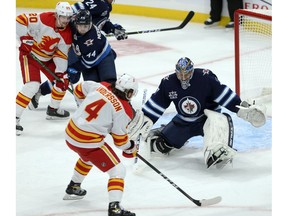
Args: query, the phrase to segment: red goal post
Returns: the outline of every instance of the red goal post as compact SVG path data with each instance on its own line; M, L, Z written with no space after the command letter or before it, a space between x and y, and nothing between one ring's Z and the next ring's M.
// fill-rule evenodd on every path
M272 10L248 9L237 9L234 15L235 43L235 87L236 93L240 96L242 100L253 100L249 102L263 103L270 100L271 103L272 89Z

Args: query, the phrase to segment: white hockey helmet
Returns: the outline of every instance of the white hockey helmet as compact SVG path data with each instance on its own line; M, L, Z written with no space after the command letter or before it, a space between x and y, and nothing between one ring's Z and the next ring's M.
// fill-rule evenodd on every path
M62 16L67 16L69 17L73 15L73 11L71 5L67 2L58 2L56 5L56 14L59 16L57 17Z
M134 95L135 97L138 91L138 83L137 83L135 78L132 76L128 74L125 73L123 74L118 75L117 80L115 84L115 88L124 93L125 93L125 95L126 99L130 100Z

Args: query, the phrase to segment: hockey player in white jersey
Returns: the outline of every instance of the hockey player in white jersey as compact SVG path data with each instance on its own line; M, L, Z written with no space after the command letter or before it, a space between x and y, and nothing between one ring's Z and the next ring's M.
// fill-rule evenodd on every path
M18 93L16 97L16 135L20 135L23 130L20 120L24 111L35 94L38 90L41 83L41 70L49 80L55 83L52 88L51 101L47 109L47 119L64 119L69 117L69 112L60 108L60 104L68 88L69 80L66 72L68 63L67 59L68 51L71 46L72 40L72 33L70 27L68 25L73 14L72 8L68 2L58 2L56 6L55 12L29 13L22 13L16 17L16 39L19 43L19 59L23 82L24 84L22 88ZM55 82L55 77L39 64L31 55L31 54L37 57L50 71L54 72L59 79Z
M232 119L228 113L221 113L221 106L233 112L237 113L237 116L249 122L256 127L260 127L266 123L265 107L258 105L251 105L244 101L241 101L240 97L227 86L225 84L221 84L216 75L208 69L198 68L194 68L194 64L189 58L185 57L179 59L176 64L175 73L169 75L162 79L160 84L157 90L144 105L142 109L144 115L142 128L140 132L145 139L147 137L147 145L140 146L140 153L142 147L147 147L147 149L160 154L167 154L174 149L179 149L183 147L189 138L196 136L203 136L204 140L204 157L207 168L215 165L219 169L223 168L227 163L231 162L236 152L233 148L233 139L234 132ZM147 135L152 126L162 115L172 102L174 103L177 113L168 124L160 128L154 129Z
M123 156L130 158L136 157L137 147L134 141L129 139L127 132L127 126L134 116L134 112L130 102L131 98L136 95L138 87L136 80L131 76L127 74L123 74L118 77L116 82L112 83L103 82L99 83L91 81L85 81L77 85L74 91L75 96L80 105L71 118L66 128L66 142L69 148L77 153L80 157L76 163L71 181L67 187L64 200L82 199L86 194L86 190L81 188L81 184L93 166L109 175L107 190L109 195L108 216L134 216L137 214L124 210L120 205L124 189L124 181L126 169L113 149L110 144L106 143L105 137L109 134L111 135L115 146L123 151Z

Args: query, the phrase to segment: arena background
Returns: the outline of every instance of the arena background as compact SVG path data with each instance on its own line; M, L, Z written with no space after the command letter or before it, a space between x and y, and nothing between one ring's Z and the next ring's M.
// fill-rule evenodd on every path
M193 10L196 13L191 22L197 22L202 23L209 17L210 7L210 0L136 0L115 0L115 3L113 3L113 8L112 13L120 14L133 15L161 18L176 20L182 20L187 15L187 11ZM59 0L40 1L38 0L16 0L16 8L49 8L53 9ZM254 8L259 9L272 9L271 0L244 0L244 8L250 9ZM223 1L223 5L222 18L220 25L226 25L230 20L228 15L227 6L227 1ZM72 4L78 0L72 1L67 1Z

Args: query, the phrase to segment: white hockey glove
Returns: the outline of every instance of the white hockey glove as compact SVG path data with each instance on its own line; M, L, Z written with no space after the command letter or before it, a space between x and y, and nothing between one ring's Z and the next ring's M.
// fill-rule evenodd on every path
M239 111L237 112L237 116L249 122L255 127L259 127L263 126L266 122L266 107L263 105L251 105L247 102L246 101L242 101L239 107L238 105Z
M141 110L136 110L135 116L129 124L128 127L128 131L129 139L132 140L137 140L137 139L140 134L142 135L145 140L150 130L153 125L153 123L151 119L145 116Z
M213 148L206 147L205 151L204 152L204 157L207 168L208 170L211 166L215 165L217 169L222 169L225 165L229 163L229 162L232 163L233 158L237 152L232 148L226 145L222 145L221 144L213 146Z

